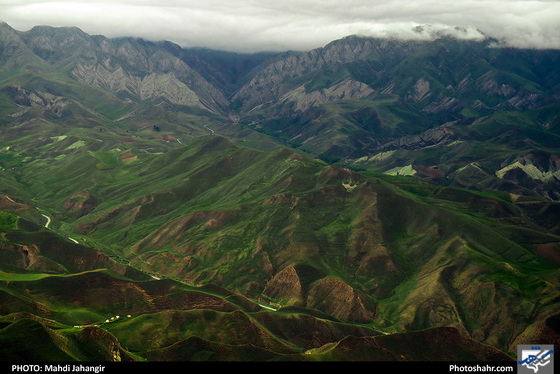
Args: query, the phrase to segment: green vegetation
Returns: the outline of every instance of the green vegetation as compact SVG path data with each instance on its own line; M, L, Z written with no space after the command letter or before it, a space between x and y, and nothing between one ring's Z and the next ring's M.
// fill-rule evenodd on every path
M60 232L111 255L98 265L84 268L78 258L98 256L93 250L47 234L44 230L32 234L13 227L5 237L6 242L40 246L41 265L34 272L2 268L3 291L20 300L37 286L43 296L59 289L58 293L35 300L47 306L60 322L73 326L94 323L113 334L124 348L148 358L142 351L166 349L182 339L227 342L234 332L222 329L234 309L245 313L260 309L259 299L282 315L294 318L331 318L348 326L373 328L387 332L422 329L439 324L417 304L418 297L455 306L459 311L446 322L461 323L474 334L503 319L493 314L476 322L468 313L483 313L489 300L503 308L518 301L553 297L555 264L535 253L537 247L558 237L540 229L521 228L507 220L529 215L505 193L436 186L413 178L371 173L360 174L314 161L287 150L266 152L237 147L223 137L205 137L161 154L144 154L144 162L123 162L112 144L107 144L108 151L88 150L94 142L86 142L78 150L90 160L89 167L68 167L77 182L87 176L90 182L81 189L64 189L65 182L35 170L34 161L27 164L40 183L28 184L29 193L42 202L42 208L56 217L52 225ZM306 304L290 304L299 299L270 278L288 266L294 266L298 279L289 287L301 287L299 300L307 300ZM173 280L173 291L157 285L160 281L132 284L121 268L125 265L156 277ZM360 307L348 315L335 296L325 304L312 296L335 290L360 299ZM308 349L307 342L295 344L291 338L273 333L268 339L293 354ZM71 289L94 275L100 284L76 300ZM488 291L473 299L472 288L479 283L497 285L503 292ZM167 333L143 348L142 337L147 328ZM453 281L436 270L472 274L472 279ZM213 300L206 308L186 294ZM110 314L133 317L104 324ZM211 287L217 284L230 291L209 292L199 286ZM138 286L145 290L122 299L119 289L127 294ZM519 312L528 320L538 312L531 308ZM360 313L366 314L374 309L376 317L366 323ZM220 318L204 309L221 311ZM211 326L222 326L213 333ZM134 146L126 151L139 152Z
M97 46L101 42L75 30L62 29L78 40L72 53L45 45L28 52L28 66L15 69L13 56L1 56L6 63L0 70L0 337L3 358L39 361L184 360L429 360L438 351L451 360L509 360L520 340L558 334L547 327L558 314L560 243L558 179L558 107L550 99L557 85L544 80L547 58L522 59L510 50L487 50L478 44L443 40L423 45L349 38L308 54L286 54L301 69L291 70L280 55L247 57L225 54L223 64L209 58L210 51L191 52L169 45L122 39L104 42L148 56L152 71ZM162 88L162 97L141 98L128 81L166 73L189 86L203 106L189 108ZM307 96L321 98L301 112L283 95L303 85ZM324 100L324 91L348 79L362 85L347 86L342 98ZM374 92L366 96L353 96L352 89L367 84ZM51 29L37 28L24 35L27 42ZM115 63L115 70L95 70L100 60ZM354 50L356 59L343 64L342 51ZM182 66L182 74L160 70L160 66ZM279 63L274 69L262 70L263 62ZM186 68L186 60L200 71ZM118 81L117 66L125 77Z
M17 230L18 226L17 225L19 217L16 215L11 213L0 211L0 230L4 231L6 230L8 231Z

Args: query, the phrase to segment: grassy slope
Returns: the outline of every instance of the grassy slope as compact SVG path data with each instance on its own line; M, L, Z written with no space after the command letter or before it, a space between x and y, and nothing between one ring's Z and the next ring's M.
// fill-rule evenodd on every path
M224 138L208 137L162 154L145 154L144 162L119 160L119 152L87 150L88 142L71 151L84 155L77 166L68 165L68 179L53 178L47 170L29 165L35 179L44 182L29 184L32 193L54 217L53 228L100 248L116 259L157 275L197 284L215 284L284 306L282 297L267 300L261 288L272 275L291 265L306 266L316 274L302 284L308 297L320 279L339 278L365 297L378 316L371 325L391 331L449 325L465 329L482 341L507 349L509 336L518 334L540 314L548 316L548 300L554 298L556 265L537 254L538 245L559 239L529 220L521 226L511 219L524 217L523 208L509 199L509 195L481 194L465 190L437 187L408 178L370 177L329 167L287 151L264 152L238 148ZM90 213L78 218L65 202L77 192L87 191L98 197L99 202ZM508 310L515 310L519 325L488 333L492 326L509 326ZM109 312L105 305L98 312L86 303L82 308L81 317L93 313L102 316ZM37 236L14 233L11 240L24 240L44 246ZM61 277L36 280L31 277L19 281L64 281ZM64 256L53 252L52 256L58 262ZM79 187L66 190L68 181ZM327 311L338 302L333 297ZM86 174L89 181L79 184ZM539 297L531 292L539 289ZM122 339L130 339L120 331ZM308 307L315 305L308 299Z
M513 338L527 331L539 330L548 318L557 313L557 246L541 247L560 242L553 224L542 225L543 220L555 221L555 205L536 200L514 201L509 195L438 187L407 178L364 175L330 167L288 151L263 152L236 146L222 137L206 137L210 129L233 133L219 118L183 108L171 112L145 103L126 103L99 90L66 81L64 77L53 73L42 77L26 74L2 75L2 86L19 84L30 91L53 92L75 99L61 113L15 101L10 90L3 90L0 110L6 120L1 127L0 161L3 169L1 193L13 200L3 199L0 231L2 251L2 315L24 311L58 320L69 325L101 321L114 314L131 314L134 318L103 326L131 349L153 358L177 357L178 352L194 350L196 359L215 351L230 357L277 357L339 341L350 332L370 336L380 329L391 332L451 325L483 342L511 352ZM330 105L324 110L342 133L356 130L355 121L393 134L410 113L396 112L392 101L371 98L372 111L363 112L354 102ZM302 305L290 305L291 295L278 279L274 296L263 294L266 282L292 266L299 279L287 286L301 288ZM251 315L257 306L246 298L285 307L277 320L273 312ZM243 352L247 337L234 326L242 324L261 338L258 348ZM543 147L548 140L528 124L519 124ZM135 328L153 328L154 341L143 343ZM239 334L235 339L215 328L225 323ZM172 280L155 282L134 268ZM315 341L310 331L322 323L321 338ZM263 139L248 131L243 139L253 143ZM50 230L41 229L45 221L41 212L52 218ZM425 160L441 158L441 151L421 155ZM497 118L508 126L512 119L501 113ZM481 137L488 127L471 127ZM296 336L301 330L309 333L304 340ZM11 330L0 330L10 342ZM202 317L206 325L191 322ZM211 291L213 283L225 288ZM9 117L23 108L28 112ZM372 317L363 323L363 312ZM315 86L325 77L317 76ZM15 198L31 205L17 204Z

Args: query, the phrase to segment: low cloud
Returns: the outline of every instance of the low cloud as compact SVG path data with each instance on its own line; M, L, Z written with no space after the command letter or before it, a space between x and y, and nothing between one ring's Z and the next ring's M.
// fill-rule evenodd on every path
M369 0L284 0L270 1L240 0L236 2L221 0L189 1L169 0L114 0L110 1L60 0L0 0L0 18L22 32L36 25L76 26L91 34L101 34L108 37L131 36L154 40L170 40L184 47L203 47L243 52L291 50L306 50L323 46L329 42L351 34L412 39L430 39L444 35L467 39L478 39L491 36L510 46L528 48L560 48L560 3L554 0L462 0L421 0L413 2L398 0L373 1Z

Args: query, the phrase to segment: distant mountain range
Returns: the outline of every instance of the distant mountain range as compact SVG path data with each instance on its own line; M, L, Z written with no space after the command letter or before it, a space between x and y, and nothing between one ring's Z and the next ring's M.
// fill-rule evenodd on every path
M481 189L504 189L516 194L536 193L552 200L560 200L558 179L560 175L557 153L559 139L558 95L560 88L560 52L555 50L522 50L496 47L493 40L481 42L444 39L427 42L348 37L308 52L247 55L197 49L184 49L170 42L154 43L132 38L110 39L100 36L90 36L75 28L35 27L24 34L2 24L3 68L27 66L32 70L59 74L78 82L102 89L123 102L150 103L168 108L178 106L201 110L216 115L221 123L234 122L242 125L244 130L261 133L286 146L293 147L331 163L338 162L350 168L395 173L411 173L437 183Z
M492 40L481 42L446 39L424 42L350 36L309 52L241 54L201 49L185 49L172 43L89 35L76 28L37 27L22 33L3 23L0 28L0 327L1 356L7 359L58 360L408 360L511 361L521 343L558 344L560 307L560 51L501 48Z

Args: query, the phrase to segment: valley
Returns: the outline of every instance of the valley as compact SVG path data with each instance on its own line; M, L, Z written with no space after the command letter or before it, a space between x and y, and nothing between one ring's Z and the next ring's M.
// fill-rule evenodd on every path
M37 27L22 33L0 23L0 341L2 361L515 361L517 343L558 344L560 305L560 163L559 50L532 51L490 47L491 43L439 39L431 43L349 37L308 52L241 54L182 48L168 42L155 43L138 39L91 36L76 28Z

